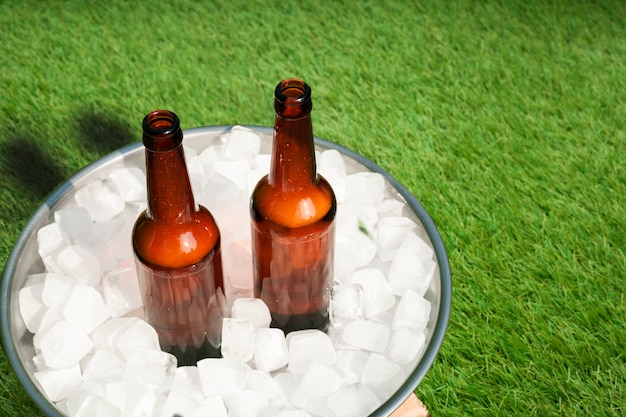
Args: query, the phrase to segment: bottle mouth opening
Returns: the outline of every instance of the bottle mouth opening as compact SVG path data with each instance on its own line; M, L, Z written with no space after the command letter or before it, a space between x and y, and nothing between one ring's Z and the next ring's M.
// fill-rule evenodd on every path
M279 101L288 106L291 105L299 105L309 100L311 96L311 90L308 84L300 79L295 78L292 78L281 81L277 86L275 92L275 96Z
M168 110L155 110L148 114L143 121L143 129L145 133L155 136L166 135L172 134L179 129L180 123L178 116L174 113Z

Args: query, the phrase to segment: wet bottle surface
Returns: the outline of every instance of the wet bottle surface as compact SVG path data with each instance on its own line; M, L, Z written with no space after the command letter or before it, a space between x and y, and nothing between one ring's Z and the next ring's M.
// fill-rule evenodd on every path
M326 331L330 323L329 313L330 291L332 283L336 200L330 184L316 172L315 154L311 115L312 104L310 87L300 79L287 79L278 84L275 91L275 108L276 112L270 173L259 181L252 195L250 207L252 222L252 243L255 296L260 297L269 307L272 317L272 327L282 328L286 333L297 330L314 328Z
M220 246L220 233L213 217L206 208L195 204L185 162L182 144L183 136L178 117L172 111L158 110L147 115L143 122L143 143L145 148L148 207L137 219L132 236L138 276L144 304L145 319L156 329L162 350L172 353L178 358L178 366L195 365L199 359L220 356L221 326L225 307Z

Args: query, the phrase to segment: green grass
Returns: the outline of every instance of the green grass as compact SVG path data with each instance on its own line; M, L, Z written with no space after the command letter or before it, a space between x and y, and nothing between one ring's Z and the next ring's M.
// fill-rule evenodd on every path
M449 252L454 286L452 317L441 352L417 392L435 416L621 416L626 410L626 298L626 8L622 1L393 1L327 2L283 0L264 4L244 1L214 2L93 3L0 2L0 202L0 263L5 263L22 227L50 190L74 172L124 144L139 140L141 118L151 109L168 108L178 113L185 127L221 124L273 124L272 89L281 78L299 75L313 86L315 134L353 149L387 169L417 196L435 221ZM5 357L0 357L0 416L40 415L19 384Z

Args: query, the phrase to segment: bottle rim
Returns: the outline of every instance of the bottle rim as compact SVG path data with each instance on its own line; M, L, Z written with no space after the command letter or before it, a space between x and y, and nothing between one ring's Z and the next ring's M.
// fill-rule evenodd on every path
M180 121L178 117L174 112L167 110L155 110L146 115L143 121L142 126L144 133L153 136L169 135L174 133L180 129Z
M311 96L311 87L305 82L298 78L289 78L278 83L275 90L275 97L278 101L287 106L298 106L310 100Z

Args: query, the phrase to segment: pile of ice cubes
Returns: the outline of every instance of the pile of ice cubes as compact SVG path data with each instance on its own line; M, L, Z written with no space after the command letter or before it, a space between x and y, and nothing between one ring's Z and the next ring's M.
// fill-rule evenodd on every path
M367 415L398 390L423 354L431 306L424 296L436 271L433 248L420 237L424 233L411 217L404 201L390 190L383 175L364 169L347 169L345 156L335 150L317 151L318 171L331 183L338 199L334 286L332 290L332 324L328 333L310 329L287 334L269 326L270 318L266 304L253 298L248 203L256 182L269 171L270 155L261 151L261 138L254 131L236 126L217 143L200 150L185 147L192 187L198 202L213 212L222 233L225 283L229 311L223 323L222 358L201 360L195 367L177 367L175 356L160 351L156 332L142 317L142 302L133 261L131 231L135 220L146 205L145 175L142 166L121 167L75 191L73 203L54 211L54 221L37 231L38 250L47 271L29 276L19 294L19 310L29 332L33 333L35 376L45 395L70 417L222 417L276 416L281 417L331 416L346 417Z

